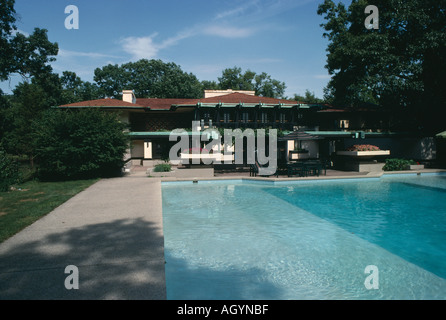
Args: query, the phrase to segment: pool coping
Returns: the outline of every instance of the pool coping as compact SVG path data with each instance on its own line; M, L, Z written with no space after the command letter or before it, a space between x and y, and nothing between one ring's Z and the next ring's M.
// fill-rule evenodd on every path
M326 176L296 177L285 178L267 177L253 177L239 176L217 177L202 177L190 178L160 177L161 183L164 184L183 182L196 182L228 181L232 181L265 182L275 184L277 183L313 181L354 180L375 179L379 179L388 176L396 177L399 176L424 175L442 175L446 174L446 169L424 169L420 170L394 171L372 172L365 175L357 175L353 176L349 175L331 176Z

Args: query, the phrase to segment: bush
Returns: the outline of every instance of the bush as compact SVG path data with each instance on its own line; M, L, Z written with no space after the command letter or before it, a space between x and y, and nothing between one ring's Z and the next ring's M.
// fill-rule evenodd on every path
M43 115L42 120L36 123L36 152L39 166L37 175L40 179L49 181L98 178L116 176L120 174L124 164L123 157L128 147L128 136L124 133L125 125L118 121L116 114L94 109L85 109L81 110L50 110Z
M155 172L170 172L171 170L171 165L167 163L162 163L164 164L159 164L155 166L154 171Z
M416 164L416 162L412 160L400 159L388 159L387 158L386 163L383 168L384 171L397 171L408 170L410 165Z
M6 154L6 152L0 149L0 192L8 191L11 186L16 183L20 183L20 175L17 163L10 156Z

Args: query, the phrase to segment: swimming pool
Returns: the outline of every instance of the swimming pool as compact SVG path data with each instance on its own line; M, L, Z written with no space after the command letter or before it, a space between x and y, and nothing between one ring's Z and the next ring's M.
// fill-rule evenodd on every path
M378 178L304 181L265 183L243 180L221 181L162 183L167 299L257 299L274 300L297 299L446 299L446 175L391 175Z

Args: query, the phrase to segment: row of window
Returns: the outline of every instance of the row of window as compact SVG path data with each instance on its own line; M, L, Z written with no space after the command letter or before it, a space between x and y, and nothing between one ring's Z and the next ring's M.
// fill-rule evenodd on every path
M269 114L266 112L262 112L260 115L260 120L259 118L260 123L266 123L270 122ZM239 115L241 115L241 119L240 119L242 123L248 123L250 120L250 113L248 112L243 112ZM223 115L223 122L227 123L231 122L231 113L229 112L224 112ZM288 121L286 113L280 113L277 120L281 123L284 123ZM209 122L209 120L213 120L211 114L206 112L201 115L201 117L205 122ZM302 115L300 112L298 115L298 119L302 119ZM251 122L255 119L251 118Z

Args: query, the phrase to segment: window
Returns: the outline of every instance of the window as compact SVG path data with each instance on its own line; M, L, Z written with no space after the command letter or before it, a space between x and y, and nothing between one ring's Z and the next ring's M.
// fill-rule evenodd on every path
M244 123L248 123L249 119L249 113L247 112L243 112L242 115L242 122Z
M281 123L285 123L286 121L286 114L284 113L280 113L279 118L279 122Z
M262 112L261 115L261 123L267 123L268 121L268 116L267 112Z
M228 112L224 112L223 116L223 120L225 123L229 123L230 121L230 113Z

